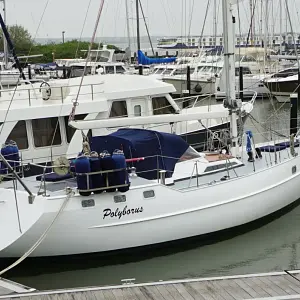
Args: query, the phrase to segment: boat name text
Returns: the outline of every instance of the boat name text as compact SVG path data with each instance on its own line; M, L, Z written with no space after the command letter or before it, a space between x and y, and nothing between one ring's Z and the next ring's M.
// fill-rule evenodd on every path
M109 208L104 209L103 212L104 213L103 218L104 219L107 217L116 218L121 219L123 216L133 214L139 213L143 212L143 207L137 208L131 208L131 209L127 207L127 205L122 209L124 210L119 210L119 208L118 208L114 211L113 211Z

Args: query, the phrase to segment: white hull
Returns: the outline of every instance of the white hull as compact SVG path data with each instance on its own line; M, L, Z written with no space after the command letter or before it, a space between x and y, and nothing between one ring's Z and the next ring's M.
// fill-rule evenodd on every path
M205 81L195 80L191 79L191 90L190 94L192 95L205 94L214 94L215 92L215 82L213 81ZM171 76L167 78L164 77L163 80L165 82L173 85L176 90L175 94L183 94L185 90L186 92L187 90L187 84L186 79L176 78L177 77L171 78ZM199 86L200 84L201 88L201 92L197 92L197 85Z
M191 94L215 94L217 99L223 99L225 96L225 82L223 82L219 79L215 80L201 80L191 79ZM260 96L265 96L270 94L270 92L261 81L265 76L254 75L249 76L244 76L243 80L244 92L245 97L252 97L256 93ZM167 78L163 78L163 81L173 85L176 89L176 93L183 94L183 91L187 90L187 86L186 79L171 78L171 76ZM238 90L239 84L239 79L240 78L236 77L236 87ZM201 92L198 92L196 85L201 86ZM199 91L199 86L198 90Z
M258 96L265 96L270 95L270 91L269 90L261 81L264 77L264 75L244 75L243 78L243 91L244 97L252 97L256 92ZM219 91L216 91L216 99L223 99L225 96L225 82L224 84L223 82L219 84ZM239 79L237 76L235 82L236 90L240 89L239 88ZM239 92L237 92L237 96L239 97Z
M285 162L251 174L237 178L198 188L181 191L152 182L135 188L132 178L133 186L126 194L126 202L117 204L113 200L113 196L119 193L106 193L84 197L77 195L71 198L66 208L54 224L46 238L31 256L51 256L90 253L117 250L166 242L219 231L241 225L261 218L281 209L299 199L300 172L292 173L292 167L300 165L300 157L296 157ZM8 202L3 203L0 214L1 236L17 238L9 247L9 242L2 239L0 246L4 250L0 252L0 257L18 257L23 255L38 239L55 216L65 199L61 197L52 197L46 198L40 197L31 205L23 199L19 199L21 222L27 232L18 238L16 213L12 206L8 210ZM104 217L105 210L110 208L111 212L123 211L124 207L128 209L139 209L133 214L122 214L121 218L110 216ZM95 199L95 207L85 208L81 207L81 200ZM150 199L143 199L143 191L155 190L155 197ZM256 162L260 164L265 162L261 161ZM220 173L220 177L225 174Z

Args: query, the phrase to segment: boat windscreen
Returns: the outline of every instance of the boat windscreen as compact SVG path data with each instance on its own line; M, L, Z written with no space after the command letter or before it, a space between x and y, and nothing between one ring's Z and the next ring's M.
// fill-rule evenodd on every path
M193 159L201 157L200 156L200 154L194 149L192 147L188 147L187 149L181 157L180 156L179 162L185 161Z

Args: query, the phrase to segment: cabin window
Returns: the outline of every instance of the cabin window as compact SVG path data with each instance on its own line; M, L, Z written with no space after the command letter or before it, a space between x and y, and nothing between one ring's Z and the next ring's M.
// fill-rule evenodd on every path
M56 117L51 118L37 119L32 120L32 126L34 141L34 145L37 147L45 147L53 145L60 145L61 143L61 139L60 126L59 121L57 117Z
M105 67L106 73L107 74L114 74L115 73L114 70L114 66L107 66Z
M161 96L163 97L153 97L152 100L153 114L155 115L166 114L170 114L175 113L175 111L174 109L166 98L167 97Z
M128 115L127 110L127 106L126 101L114 101L112 104L109 118L118 117L127 117Z
M164 75L168 75L172 73L171 72L174 70L172 69L166 69L164 73Z
M179 68L175 70L174 75L178 75L187 74L187 68Z
M210 166L206 168L204 172L209 172L216 171L222 169L228 168L233 166L238 164L235 162L228 162L228 163L216 165Z
M243 75L250 74L251 74L251 72L249 68L245 67L243 67ZM235 76L239 76L240 71L239 68L235 68Z
M125 69L121 66L116 66L116 72L117 74L121 74L125 73Z
M156 74L162 74L164 72L165 68L161 68L157 70Z
M74 134L75 134L76 130L75 128L68 126L68 124L69 116L65 116L64 119L65 127L66 131L67 143L70 143ZM86 114L80 114L75 116L75 120L82 120L88 115Z
M141 105L135 105L134 108L134 116L136 117L137 116L141 116Z
M18 147L20 150L24 149L28 149L29 146L28 141L26 126L26 123L23 119L22 121L18 121L14 128L11 132L7 139L8 140L12 140L16 142Z

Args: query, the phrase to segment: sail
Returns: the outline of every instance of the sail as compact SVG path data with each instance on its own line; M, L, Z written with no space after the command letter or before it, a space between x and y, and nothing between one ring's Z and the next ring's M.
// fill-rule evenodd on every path
M150 58L146 56L145 55L141 50L138 50L138 64L141 65L159 64L162 63L170 63L175 61L176 59L176 57L164 58Z

